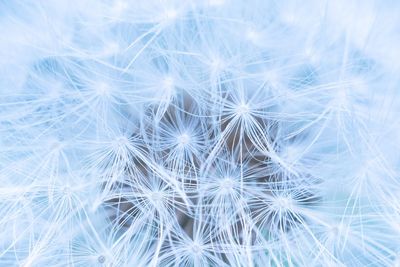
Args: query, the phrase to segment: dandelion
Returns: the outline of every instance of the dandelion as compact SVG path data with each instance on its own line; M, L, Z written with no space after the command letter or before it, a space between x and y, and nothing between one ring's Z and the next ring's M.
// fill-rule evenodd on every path
M251 1L221 0L193 1L157 0L141 1L119 0L60 1L55 2L23 1L0 1L0 183L0 266L250 266L400 266L399 134L399 51L398 16L400 5L391 0L378 4L373 1Z

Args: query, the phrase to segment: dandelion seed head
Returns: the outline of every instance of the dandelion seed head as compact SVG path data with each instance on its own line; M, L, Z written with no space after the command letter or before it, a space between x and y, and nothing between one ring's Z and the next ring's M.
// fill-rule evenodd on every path
M56 152L56 153L62 151L65 146L65 143L63 141L56 139L52 139L54 140L49 141L49 144L50 150Z
M274 201L274 206L279 210L288 211L289 209L290 211L293 206L293 201L290 197L284 196L278 196L280 197L276 197L276 199Z
M184 147L189 144L191 140L191 136L187 133L185 132L181 134L177 137L177 142L180 146Z
M101 97L109 97L112 93L113 90L111 86L108 84L104 82L100 82L94 85L94 89L96 94L97 95Z
M118 138L117 136L113 142L113 147L118 149L119 148L123 148L128 146L130 142L129 139L125 136L118 136Z
M302 157L302 153L304 152L301 146L296 146L295 144L291 144L285 146L281 154L284 161L291 164L296 162L296 161Z
M163 197L163 193L159 191L154 191L150 193L150 198L154 203L158 204L162 201Z
M227 178L222 179L220 183L220 187L222 191L223 192L230 193L233 189L235 185L235 181L230 177L225 177Z
M201 255L203 251L203 250L201 246L201 245L194 241L193 242L190 247L191 251L194 255Z
M214 55L210 60L209 64L211 73L215 74L218 73L224 69L226 64L223 59L219 56Z
M120 44L114 41L112 41L105 44L102 51L103 55L108 56L114 55L121 51L121 49Z
M321 60L321 55L319 51L313 47L306 47L305 52L305 57L307 57L312 65L318 65L322 59Z
M62 192L64 196L69 197L71 196L72 192L72 190L70 186L68 185L67 185L63 187Z
M164 15L163 20L169 23L172 22L177 19L178 15L179 15L179 11L177 9L173 8L167 8L165 11Z
M255 29L253 28L248 28L245 32L245 38L251 42L255 44L259 44L261 41L261 33Z
M250 110L250 108L248 104L244 103L240 103L236 108L235 111L238 116L244 116L248 114L249 114Z

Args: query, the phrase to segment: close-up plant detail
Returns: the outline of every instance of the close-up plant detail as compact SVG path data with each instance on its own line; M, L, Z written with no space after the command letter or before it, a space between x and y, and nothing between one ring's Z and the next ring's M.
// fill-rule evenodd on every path
M273 267L400 266L400 4L395 1L353 0L323 1L227 0L66 0L50 1L0 0L0 266L44 266L189 267L226 266Z

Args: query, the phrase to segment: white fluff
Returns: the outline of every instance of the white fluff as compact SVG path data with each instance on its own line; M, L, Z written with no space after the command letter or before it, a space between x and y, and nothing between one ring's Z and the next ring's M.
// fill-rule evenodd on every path
M204 1L124 0L60 0L56 1L0 1L0 266L335 266L400 266L400 123L400 91L399 82L400 60L400 5L395 1L318 1L210 0Z

